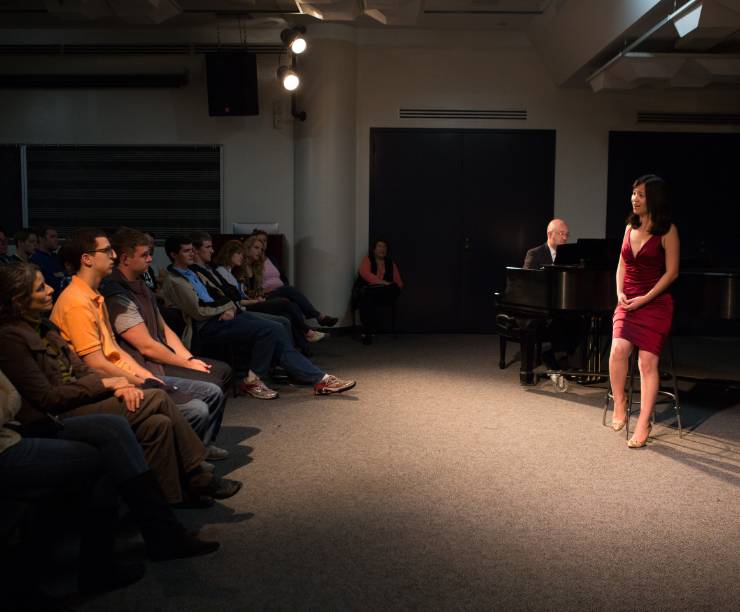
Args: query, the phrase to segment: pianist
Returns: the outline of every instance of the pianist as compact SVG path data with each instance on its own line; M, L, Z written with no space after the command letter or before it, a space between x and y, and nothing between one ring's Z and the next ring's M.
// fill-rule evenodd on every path
M556 353L572 354L578 344L579 332L578 322L559 320L549 320L547 333L551 346L542 353L542 360L549 370L560 370L563 366L568 370L567 356L563 357L567 363L561 364ZM523 268L528 269L538 269L554 263L558 246L566 243L569 237L569 227L562 219L556 218L550 221L547 227L547 241L543 244L527 251Z
M561 219L555 218L548 223L547 230L547 241L543 244L527 251L524 263L522 268L529 269L537 269L550 264L554 263L558 246L567 242L569 235L569 229L566 223Z

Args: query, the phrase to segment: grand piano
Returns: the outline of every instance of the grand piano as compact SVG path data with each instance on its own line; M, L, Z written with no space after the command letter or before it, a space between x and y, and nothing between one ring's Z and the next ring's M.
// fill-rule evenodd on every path
M616 303L615 273L618 256L613 253L614 245L604 241L589 240L559 247L558 262L537 271L513 267L506 267L506 286L503 293L495 295L496 314L513 320L521 346L520 384L535 385L536 347L545 337L548 322L562 318L581 319L583 334L581 379L588 380L605 377L606 371L605 356L611 337L611 319ZM740 271L734 270L685 269L671 288L675 303L674 327L692 333L701 333L709 326L714 330L737 332L740 319ZM578 263L560 263L560 252L565 246L566 261ZM608 261L614 262L613 266L606 265Z

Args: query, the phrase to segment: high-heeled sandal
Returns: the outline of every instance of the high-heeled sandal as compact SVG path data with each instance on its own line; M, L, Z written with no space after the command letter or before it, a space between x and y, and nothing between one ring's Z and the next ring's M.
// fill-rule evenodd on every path
M626 441L629 448L640 448L645 447L650 436L652 428L652 424L649 424L648 427L647 437L641 442L636 441L633 437Z
M621 421L612 420L611 425L611 429L612 427L613 431L618 432L626 426L627 422L627 418L625 416L625 419Z
M612 419L611 426L613 431L617 432L624 428L628 422L628 418L626 412L626 408L627 400L625 397L625 416L623 420L619 421L615 419Z

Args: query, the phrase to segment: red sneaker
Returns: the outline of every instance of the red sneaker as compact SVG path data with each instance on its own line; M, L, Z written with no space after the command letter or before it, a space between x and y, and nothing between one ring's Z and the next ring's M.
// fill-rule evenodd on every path
M321 381L314 385L314 390L316 395L326 395L336 393L340 393L351 389L356 385L356 381L352 380L342 380L332 375L328 375Z

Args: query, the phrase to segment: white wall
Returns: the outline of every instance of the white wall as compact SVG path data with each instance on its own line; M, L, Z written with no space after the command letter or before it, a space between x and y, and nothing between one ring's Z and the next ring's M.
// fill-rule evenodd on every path
M645 90L594 94L590 90L556 87L545 63L524 34L515 32L459 31L426 31L387 28L355 29L349 26L310 26L308 37L338 39L356 45L356 132L354 224L355 259L357 263L368 247L369 137L371 127L396 127L553 129L557 131L555 212L569 221L573 238L603 236L606 213L607 159L609 130L728 131L723 127L638 126L636 110L737 112L737 91L728 90ZM260 117L211 118L207 115L204 60L202 56L95 57L66 57L0 56L0 71L109 70L191 71L188 87L174 90L57 91L49 92L0 90L0 142L41 143L95 143L222 144L224 152L224 229L236 221L278 221L287 239L290 260L295 240L294 138L288 98L280 90L275 78L278 56L260 56ZM399 107L528 109L528 121L400 120ZM340 184L339 170L326 167L312 180L329 184ZM346 302L344 283L338 283L331 304ZM273 128L273 104L282 108L282 129ZM119 43L126 39L125 33L116 33Z
M293 200L293 134L288 97L284 95L275 78L278 60L276 55L258 56L260 115L255 117L208 117L205 60L202 56L55 57L43 56L0 56L0 72L98 72L189 72L190 80L186 87L175 89L39 90L0 90L0 142L10 143L129 144L223 144L223 231L231 231L232 222L278 222L286 238L290 263L294 229ZM273 118L275 106L282 112L281 128L275 129Z
M679 126L651 127L636 123L636 111L662 110L671 111L737 112L737 91L674 90L665 91L639 90L615 93L556 87L542 60L524 35L510 33L494 38L489 33L444 31L414 34L416 40L409 45L409 37L402 31L385 30L360 33L358 63L356 260L366 252L368 235L370 128L377 127L555 129L557 133L555 201L555 214L566 219L571 228L571 239L605 236L608 136L610 130L728 131L724 128L705 126L683 127ZM527 121L499 121L399 119L398 112L402 108L528 109ZM625 206L629 200L625 186Z

